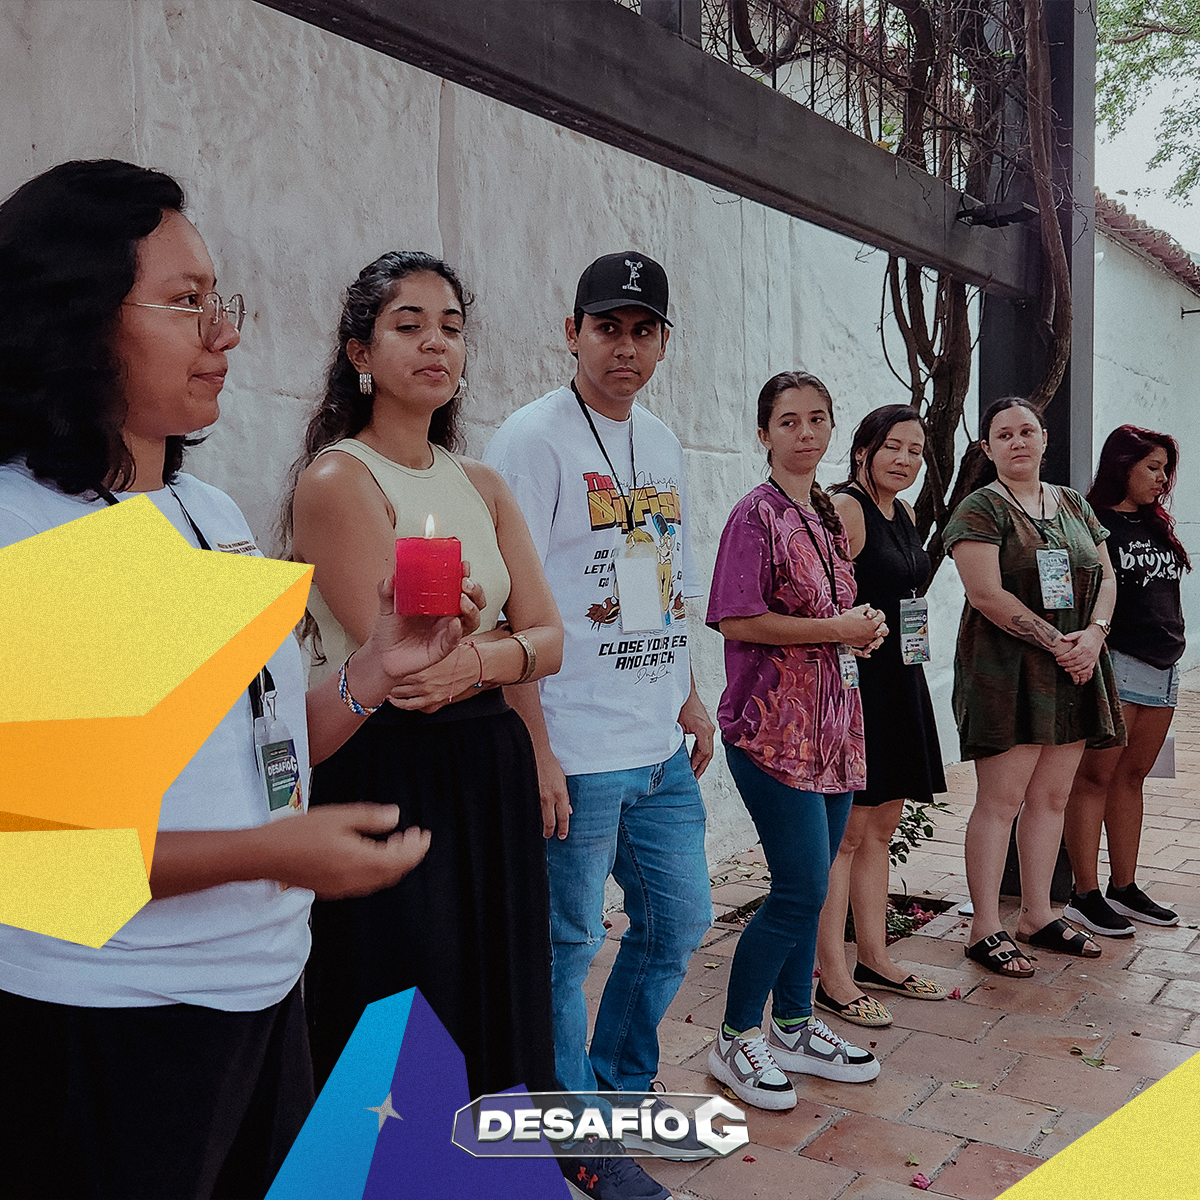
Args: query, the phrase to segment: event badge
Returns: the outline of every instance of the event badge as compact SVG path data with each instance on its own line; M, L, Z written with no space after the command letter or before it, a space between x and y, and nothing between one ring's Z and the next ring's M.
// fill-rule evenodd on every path
M303 812L303 801L298 758L295 749L295 744L285 723L271 714L255 718L254 733L256 763L263 786L270 819L275 820Z
M838 651L839 669L843 687L849 689L857 689L859 685L859 671L857 658L849 647L845 645L839 645Z
M1073 589L1068 552L1064 549L1038 549L1036 552L1043 606L1047 610L1070 609L1074 607Z
M653 543L636 541L614 560L621 632L628 633L661 631L666 627L657 549Z
M928 603L924 596L900 599L900 632L902 660L905 665L915 665L927 663L931 660L928 622Z

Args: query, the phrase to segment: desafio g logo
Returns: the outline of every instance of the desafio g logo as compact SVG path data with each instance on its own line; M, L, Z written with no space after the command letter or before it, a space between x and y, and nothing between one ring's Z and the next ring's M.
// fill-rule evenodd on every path
M720 1096L657 1092L643 1093L533 1093L515 1092L481 1096L455 1113L453 1142L475 1157L593 1157L597 1152L594 1139L620 1144L629 1154L646 1156L665 1155L695 1159L724 1157L750 1142L744 1112Z

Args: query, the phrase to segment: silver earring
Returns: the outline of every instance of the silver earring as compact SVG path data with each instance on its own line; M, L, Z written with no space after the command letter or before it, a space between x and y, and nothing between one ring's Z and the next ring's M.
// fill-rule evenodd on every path
M360 372L358 377L360 391L363 395L372 396L374 387L372 374L368 373Z
M460 400L468 391L468 383L465 377L460 377L456 390L451 400Z

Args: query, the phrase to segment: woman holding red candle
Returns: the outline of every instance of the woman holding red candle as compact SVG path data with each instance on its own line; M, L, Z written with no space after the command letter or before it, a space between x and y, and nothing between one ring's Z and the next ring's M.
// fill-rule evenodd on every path
M487 600L478 634L445 661L406 681L367 722L353 751L333 755L313 776L313 804L358 800L400 805L403 822L431 830L431 852L405 885L381 892L371 901L321 904L316 908L306 988L318 1081L328 1074L367 1003L417 985L464 1053L472 1096L525 1083L531 1090L554 1089L547 899L539 794L533 750L523 722L505 703L499 686L534 679L559 669L562 624L520 510L497 472L453 453L466 353L462 330L468 302L461 283L448 265L426 254L393 251L367 266L348 290L324 398L310 423L295 491L288 508L295 557L316 567L309 609L318 633L316 677L333 672L369 632L372 580L398 562L397 595L401 604L438 610L437 574L447 572L445 539L455 538Z

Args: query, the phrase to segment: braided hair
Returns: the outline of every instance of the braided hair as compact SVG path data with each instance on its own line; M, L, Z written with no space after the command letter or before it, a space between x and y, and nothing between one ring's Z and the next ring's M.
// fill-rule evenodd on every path
M835 424L832 398L826 385L814 375L799 371L781 372L769 379L760 391L757 402L757 424L760 431L766 434L777 400L787 390L810 388L820 395L827 408L831 429ZM839 555L849 562L849 553L846 547L844 527L830 497L814 478L809 498L823 525L830 534ZM771 467L771 456L768 450L767 465Z

